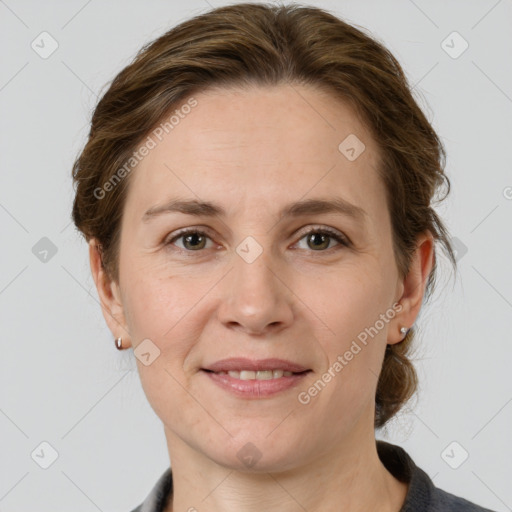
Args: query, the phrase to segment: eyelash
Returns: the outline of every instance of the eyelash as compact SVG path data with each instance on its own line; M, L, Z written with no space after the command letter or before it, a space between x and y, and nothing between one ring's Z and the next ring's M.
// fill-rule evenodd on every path
M350 247L351 243L347 238L337 231L330 228L322 227L323 228L314 227L301 234L299 241L311 234L317 234L326 235L335 240L342 246L346 247ZM165 243L165 246L173 245L174 242L183 237L190 234L196 234L204 236L211 239L207 232L194 228L185 228L179 232ZM334 249L336 251L336 246L328 249L317 251L310 250L311 252L328 253ZM179 251L188 253L201 252L205 249L196 251L184 249L177 247Z

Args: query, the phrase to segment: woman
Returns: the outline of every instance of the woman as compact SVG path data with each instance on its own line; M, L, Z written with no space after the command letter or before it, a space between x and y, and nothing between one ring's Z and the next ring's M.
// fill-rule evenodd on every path
M412 96L399 63L380 43L325 11L311 7L243 4L219 8L180 24L149 45L115 79L95 109L89 139L72 170L77 188L73 211L74 222L89 243L91 267L106 321L119 349L133 348L146 398L163 423L171 465L135 512L262 510L424 511L489 510L437 488L401 447L375 439L375 431L395 416L416 390L417 376L408 355L414 336L414 324L424 299L433 290L438 243L456 265L447 230L430 204L445 178L443 146Z

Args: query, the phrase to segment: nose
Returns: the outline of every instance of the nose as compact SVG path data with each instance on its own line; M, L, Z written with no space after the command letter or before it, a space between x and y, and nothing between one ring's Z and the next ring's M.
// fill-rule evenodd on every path
M237 253L233 259L233 268L223 281L223 287L221 301L218 310L218 318L226 327L254 335L274 334L291 325L293 318L293 294L287 285L285 272L281 266L274 263L267 256L264 250L256 259L246 258Z

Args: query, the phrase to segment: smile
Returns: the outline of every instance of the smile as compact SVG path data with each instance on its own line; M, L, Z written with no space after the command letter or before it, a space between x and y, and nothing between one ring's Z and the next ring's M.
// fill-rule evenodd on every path
M236 370L214 372L204 369L200 372L208 377L210 381L222 389L240 398L251 399L258 399L267 398L295 387L312 371L310 370L296 373L279 369L274 370L252 371L248 370L234 371Z
M283 377L288 377L293 375L293 372L287 371L280 369L274 370L266 370L256 371L244 370L236 371L236 370L225 372L227 371L215 372L218 375L228 375L234 379L245 380L266 380L277 379Z

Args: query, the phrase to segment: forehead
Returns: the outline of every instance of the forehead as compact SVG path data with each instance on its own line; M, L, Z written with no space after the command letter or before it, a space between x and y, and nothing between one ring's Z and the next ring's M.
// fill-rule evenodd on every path
M213 88L193 96L198 104L180 115L178 123L150 134L155 145L132 172L126 209L136 210L139 219L147 209L170 197L178 196L224 203L229 199L234 211L239 204L280 209L282 204L313 196L339 196L368 210L382 208L384 190L376 171L379 159L378 148L362 122L348 104L328 93L309 86L283 84L271 87L229 88Z

